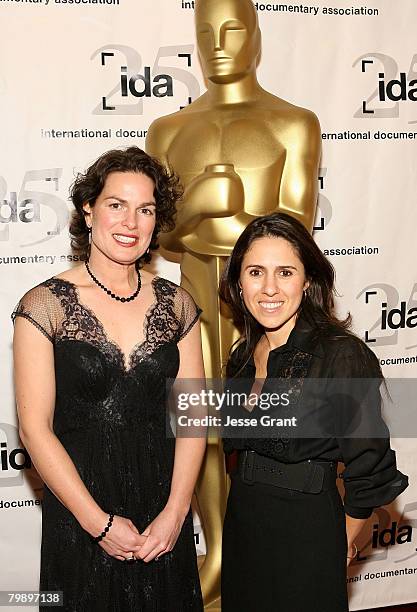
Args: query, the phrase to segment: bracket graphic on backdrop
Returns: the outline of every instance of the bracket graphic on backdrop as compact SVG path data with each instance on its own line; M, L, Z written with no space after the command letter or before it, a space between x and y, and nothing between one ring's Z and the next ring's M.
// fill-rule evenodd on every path
M185 86L187 94L180 109L184 107L200 96L200 86L198 80L192 72L192 59L195 48L194 44L166 46L160 47L152 67L143 65L142 55L134 48L126 45L110 44L101 47L93 53L90 59L100 58L100 66L106 69L117 68L117 82L111 90L103 96L92 112L93 115L142 115L144 111L144 99L174 97L176 85L181 83ZM126 102L121 103L115 102L117 98ZM133 98L135 102L127 102ZM175 65L176 59L180 66ZM168 58L172 61L165 63ZM116 61L121 56L121 61Z
M408 72L400 72L397 61L393 57L382 53L372 52L359 56L353 64L353 67L360 65L362 73L367 73L374 69L378 62L382 67L377 74L378 78L377 85L367 99L363 100L361 105L354 114L354 118L369 118L373 119L378 118L400 118L400 102L417 102L417 53L413 57ZM416 124L417 120L410 120L407 124ZM380 106L370 106L374 100Z
M385 283L375 283L366 287L358 294L356 299L360 299L364 296L365 305L371 304L372 306L382 291L384 296L383 300L379 302L380 308L380 313L377 319L369 329L365 330L364 336L365 342L374 344L374 346L388 346L397 345L399 340L399 331L402 329L410 329L417 328L417 283L415 283L412 289L408 300L401 300L398 289L392 285ZM377 330L384 332L392 329L392 333L382 333L378 337L373 333ZM406 351L417 347L417 345L406 347Z

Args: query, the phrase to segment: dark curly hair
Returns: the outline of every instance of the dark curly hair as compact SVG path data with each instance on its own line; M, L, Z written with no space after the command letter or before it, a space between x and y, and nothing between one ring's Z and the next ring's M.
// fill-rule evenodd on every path
M101 155L84 173L78 173L70 189L70 198L75 208L72 214L69 230L71 238L71 246L73 253L78 255L82 260L89 257L89 232L86 222L86 213L83 207L88 203L92 208L105 185L106 178L113 172L131 172L142 173L151 179L155 185L154 194L156 205L156 222L149 247L149 252L145 253L138 259L137 264L140 267L150 262L152 257L151 252L159 248L158 238L159 232L168 232L174 229L175 224L176 204L182 196L183 190L176 174L162 165L157 159L152 157L135 145L122 150L113 149Z

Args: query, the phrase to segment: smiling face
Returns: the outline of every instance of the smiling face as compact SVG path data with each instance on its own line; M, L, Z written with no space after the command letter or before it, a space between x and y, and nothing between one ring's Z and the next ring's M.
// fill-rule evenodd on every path
M154 196L154 182L144 174L132 172L113 172L108 175L102 191L97 198L93 207L87 204L83 207L87 214L86 223L92 228L91 243L92 253L95 248L112 261L123 264L131 264L144 254L148 247L155 227L156 217L156 206Z
M260 34L255 10L250 0L200 0L196 5L196 27L198 46L204 74L206 78L216 83L230 82L245 75L251 70L255 70L257 57L260 51Z
M267 332L275 333L279 344L284 344L295 324L298 310L303 298L303 292L309 285L306 278L303 264L292 245L282 237L263 237L254 240L242 261L240 277L240 284L242 291L242 298L247 308L252 315Z

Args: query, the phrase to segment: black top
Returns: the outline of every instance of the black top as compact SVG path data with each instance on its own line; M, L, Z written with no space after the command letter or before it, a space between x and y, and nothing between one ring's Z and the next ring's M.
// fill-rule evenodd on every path
M290 379L292 401L284 416L290 416L291 409L301 412L311 399L312 379L321 379L324 388L335 387L338 394L332 393L321 399L320 410L326 421L328 434L312 437L290 437L286 436L262 438L223 438L224 450L228 454L234 450L251 449L262 455L287 463L295 463L307 460L340 461L346 465L343 475L345 490L345 512L355 518L367 518L372 514L373 508L391 503L408 485L408 478L397 470L395 453L390 447L389 432L381 416L381 400L380 387L382 375L377 357L359 338L332 325L327 326L325 331L319 329L300 316L286 344L269 352L267 367L267 376L262 392L274 388L272 383L284 379ZM240 380L244 378L247 393L254 380L256 370L253 357L241 368L244 344L240 344L232 353L227 366L228 388L237 383L241 392ZM357 409L352 393L343 393L343 380L348 384L352 379L365 381L366 393L361 392L360 413L363 431L376 433L360 437L344 430L345 417Z

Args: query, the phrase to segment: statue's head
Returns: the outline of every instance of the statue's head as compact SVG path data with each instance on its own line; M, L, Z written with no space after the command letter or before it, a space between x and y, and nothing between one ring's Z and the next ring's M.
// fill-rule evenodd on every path
M257 59L261 49L261 39L256 10L251 0L197 0L195 7L196 28L198 45L204 74L207 79L216 83L223 83L232 82L250 72L256 70Z

